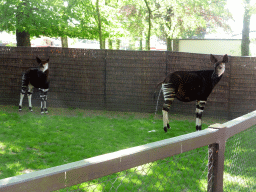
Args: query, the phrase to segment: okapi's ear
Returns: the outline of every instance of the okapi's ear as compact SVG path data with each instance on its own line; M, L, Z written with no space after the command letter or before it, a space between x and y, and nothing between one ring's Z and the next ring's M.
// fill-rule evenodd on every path
M49 62L49 58L45 61Z
M218 61L211 53L210 55L210 59L212 63L216 63Z
M228 63L228 55L226 53L223 57L223 61L221 62L225 63Z
M41 63L41 58L40 60L37 56L36 59L39 64Z

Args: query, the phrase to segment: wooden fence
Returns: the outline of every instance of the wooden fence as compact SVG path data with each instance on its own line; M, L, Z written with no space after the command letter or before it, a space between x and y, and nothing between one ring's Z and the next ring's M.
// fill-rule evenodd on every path
M15 191L50 191L57 190L105 176L154 161L179 154L205 146L209 146L208 179L208 187L207 191L220 192L224 191L223 190L224 156L226 143L227 139L247 129L256 124L256 110L250 113L230 121L223 124L216 124L204 130L164 140L111 153L102 155L63 165L22 175L12 177L0 180L0 191L4 192ZM244 160L243 163L248 165L247 158L243 156ZM252 132L253 133L252 138L255 138L255 126ZM246 168L246 170L253 171L252 164L250 169ZM244 165L238 164L240 170ZM252 189L256 187L254 182L252 187ZM243 147L242 151L247 151ZM256 152L251 151L252 155ZM238 150L233 148L232 151ZM180 172L184 171L183 168ZM254 162L254 159L250 159ZM186 187L188 190L189 186Z
M152 100L156 84L163 80L166 74L169 72L180 70L192 70L213 69L213 65L210 62L209 55L174 52L140 51L98 50L59 48L54 48L50 47L44 48L16 47L0 47L0 68L1 72L0 85L0 105L18 105L21 82L21 75L23 71L31 67L37 67L35 57L50 58L50 77L51 81L48 102L48 107L68 107L105 110L146 112L154 112L156 105L156 100ZM230 56L230 61L226 66L226 71L223 77L210 96L207 103L204 115L208 116L231 119L239 116L255 109L256 99L255 86L256 74L255 57L234 57ZM187 103L183 103L176 100L171 109L171 113L193 114L195 110L195 102ZM35 91L32 102L35 107L40 105L38 92ZM163 102L163 98L161 96L159 111ZM27 105L27 99L24 99L24 106Z

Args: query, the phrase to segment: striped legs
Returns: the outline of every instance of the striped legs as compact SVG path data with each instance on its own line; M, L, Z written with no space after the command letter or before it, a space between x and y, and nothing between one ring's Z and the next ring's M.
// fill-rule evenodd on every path
M30 83L29 85L29 79L26 73L23 73L22 76L22 83L20 97L19 107L19 111L23 110L22 109L22 105L23 101L26 91L27 91L28 101L29 105L29 109L32 113L33 109L32 111L32 105L31 100L33 91L33 87ZM28 92L27 90L28 87Z
M162 87L164 98L164 103L162 111L163 115L163 123L164 131L167 132L167 131L170 127L169 125L168 112L172 103L174 99L176 94L175 89L172 84L173 83L164 83L163 82ZM203 101L201 100L196 102L196 130L199 131L201 130L202 122L202 114L204 110L206 103L206 101Z
M20 100L19 107L19 111L22 111L22 104L25 93L24 92L22 88L20 95Z
M32 113L33 112L32 108L32 104L31 100L33 91L33 86L29 84L28 86L28 90L27 94L28 98L29 109ZM26 86L22 86L21 92L20 95L19 112L20 111L22 110L22 105L23 101L26 91L27 87Z
M20 95L19 110L20 112L22 109L22 105L23 99L27 89L26 78L25 74L22 74L22 83Z
M40 91L41 105L41 114L46 113L48 113L48 111L46 107L47 97L47 93L49 89L39 89Z
M28 98L29 109L32 113L33 112L32 107L32 102L31 102L33 90L33 86L29 84L28 87L28 94L27 92Z
M41 106L41 114L46 113L48 113L47 106L46 108L47 97L47 93L49 89L38 89L40 90ZM32 100L33 86L29 84L28 87L28 93L27 91L28 99L29 109L32 113L33 112L31 98ZM26 87L24 86L23 85L21 91L20 96L19 111L23 110L22 109L22 104L24 96L26 92Z
M196 130L199 131L201 130L202 120L201 121L202 117L202 113L203 113L206 102L207 101L197 101L196 104Z
M162 86L163 94L164 98L164 102L162 111L163 115L163 123L164 131L167 132L167 129L170 129L168 116L168 112L173 101L175 97L175 90L172 86L172 83L163 83Z

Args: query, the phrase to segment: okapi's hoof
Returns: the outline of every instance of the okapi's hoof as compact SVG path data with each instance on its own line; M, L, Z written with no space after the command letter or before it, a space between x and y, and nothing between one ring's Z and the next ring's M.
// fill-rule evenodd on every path
M45 114L48 114L48 111L46 107L44 110Z
M164 127L165 134L167 131L167 127Z
M168 124L167 123L167 128L170 129L170 125Z
M22 111L22 107L20 105L19 107L19 111L21 112Z
M29 107L30 112L34 112L33 111L32 107Z

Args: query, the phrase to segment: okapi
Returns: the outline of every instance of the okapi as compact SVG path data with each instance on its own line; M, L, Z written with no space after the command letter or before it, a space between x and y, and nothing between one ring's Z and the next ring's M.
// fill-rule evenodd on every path
M210 55L210 60L214 65L214 70L189 71L178 71L171 73L169 73L161 84L162 84L162 89L164 98L164 102L162 110L163 116L163 127L165 132L170 128L168 116L168 112L173 101L176 98L181 101L184 102L196 101L196 129L197 131L201 130L202 119L201 121L203 111L208 98L211 93L213 89L220 80L225 70L225 63L228 63L228 56L227 54L223 56L222 61L218 61L213 55Z
M49 82L48 78L49 72L49 58L46 60L42 60L37 57L36 58L36 59L39 65L37 68L31 68L22 74L22 83L20 96L19 111L23 110L22 109L22 104L24 96L27 90L29 109L32 113L32 105L31 101L33 90L34 87L39 89L40 93L41 103L41 114L45 113L49 113L46 107L47 96L47 93L49 89Z

